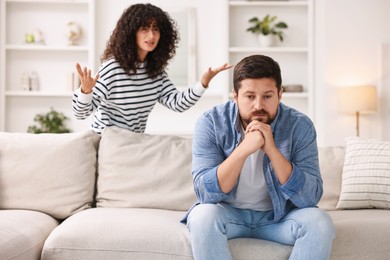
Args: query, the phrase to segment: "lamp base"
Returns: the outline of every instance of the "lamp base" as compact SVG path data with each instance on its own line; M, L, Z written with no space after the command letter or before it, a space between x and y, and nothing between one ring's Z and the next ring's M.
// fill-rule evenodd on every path
M360 114L359 111L356 111L356 136L359 137L359 118Z

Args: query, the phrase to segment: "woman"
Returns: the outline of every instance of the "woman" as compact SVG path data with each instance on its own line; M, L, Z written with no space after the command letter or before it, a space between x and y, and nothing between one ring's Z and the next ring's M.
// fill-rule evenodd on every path
M141 133L145 131L148 116L157 102L174 111L182 112L188 109L198 101L204 92L212 78L221 71L232 68L228 63L214 69L209 68L203 75L200 82L182 92L178 91L169 79L165 71L168 61L174 57L179 37L175 23L166 12L157 7L150 4L134 4L124 11L117 24L108 42L102 58L102 64L97 76L91 76L91 70L76 63L77 69L81 83L81 87L75 91L73 98L73 109L75 116L79 119L85 119L95 110L92 129L99 134L108 126L115 126Z

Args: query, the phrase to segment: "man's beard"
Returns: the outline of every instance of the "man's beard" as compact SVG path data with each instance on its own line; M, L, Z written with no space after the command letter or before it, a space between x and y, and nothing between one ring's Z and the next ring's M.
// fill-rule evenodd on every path
M262 109L261 110L257 110L252 112L249 117L250 118L243 118L244 121L247 125L253 121L256 120L266 124L271 124L273 120L272 121L271 116L266 110ZM257 117L262 116L259 118Z

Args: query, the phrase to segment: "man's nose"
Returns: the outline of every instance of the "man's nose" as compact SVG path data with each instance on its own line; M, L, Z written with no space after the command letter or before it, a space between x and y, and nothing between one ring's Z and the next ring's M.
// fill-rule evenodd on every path
M261 110L263 107L263 103L261 97L256 97L254 101L255 104L254 105L256 110Z

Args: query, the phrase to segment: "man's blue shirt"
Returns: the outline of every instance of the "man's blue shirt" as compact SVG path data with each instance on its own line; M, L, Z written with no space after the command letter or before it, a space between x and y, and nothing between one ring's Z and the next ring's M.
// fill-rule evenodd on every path
M280 103L277 114L271 125L274 141L276 146L293 167L293 171L288 181L282 185L278 181L269 158L265 154L264 158L263 169L265 179L273 205L273 221L278 221L293 208L315 207L322 195L323 186L319 168L318 151L316 140L316 132L312 121L304 114L292 108ZM199 203L216 203L223 202L235 195L237 185L228 193L222 192L217 179L217 168L233 151L239 144L243 138L239 130L240 124L239 120L238 109L234 101L228 101L227 103L217 106L206 112L197 120L194 130L192 160L192 173L196 195Z

